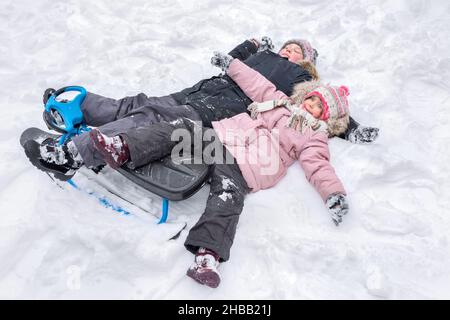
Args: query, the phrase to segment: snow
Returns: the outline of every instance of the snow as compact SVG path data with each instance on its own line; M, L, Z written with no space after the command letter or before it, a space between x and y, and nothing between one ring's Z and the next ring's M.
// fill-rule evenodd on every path
M222 187L224 190L228 190L231 187L237 188L237 187L233 181L232 181L228 178L221 176L222 180Z
M224 192L218 196L223 202L225 202L229 199L232 199L232 195L230 193Z
M222 181L222 187L225 191L221 193L218 197L224 202L225 202L230 199L233 199L232 193L226 192L231 190L231 188L237 188L237 187L234 182L230 180L230 179L223 176L221 176Z
M59 164L63 164L67 163L68 160L64 157L64 153L61 149L61 152L49 152L47 146L41 146L39 147L40 153L43 159L49 159L49 161L53 161L55 163ZM55 148L55 150L59 150L62 148Z
M3 0L0 15L0 100L2 107L0 135L0 298L63 299L117 298L126 299L450 299L450 254L449 241L450 219L450 152L448 147L450 111L450 41L448 36L450 4L445 0L343 1L197 1L153 0L95 1ZM116 98L141 92L157 96L176 92L221 71L209 65L213 51L227 52L244 39L266 35L272 38L277 49L286 40L296 37L308 38L319 51L318 69L325 82L350 87L351 113L363 124L381 127L380 136L374 145L356 145L337 139L330 141L332 161L348 192L350 210L339 227L335 226L318 194L306 181L300 166L293 165L284 179L274 188L247 196L229 261L219 266L223 281L217 290L201 286L184 275L194 258L183 246L186 231L175 241L157 240L151 220L117 215L76 190L62 190L28 162L18 142L21 133L26 127L36 126L45 129L42 119L42 94L47 87L59 88L68 85L82 85L92 92ZM203 210L208 191L206 186L190 200L171 204L171 219L194 225ZM141 197L157 209L160 200ZM122 181L124 191L134 187Z

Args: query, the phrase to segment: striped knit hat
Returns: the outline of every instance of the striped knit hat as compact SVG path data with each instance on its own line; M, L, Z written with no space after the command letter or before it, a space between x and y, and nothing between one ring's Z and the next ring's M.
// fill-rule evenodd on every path
M310 43L306 40L298 39L293 39L284 43L280 50L280 51L290 44L295 44L299 45L302 50L303 55L304 59L310 62L314 65L316 65L316 61L318 56L318 54L317 50L312 47Z
M339 87L334 87L326 85L321 85L316 88L312 91L305 95L304 100L312 96L318 96L322 102L323 110L322 115L320 119L325 121L329 119L338 119L343 117L349 113L349 109L347 97L349 95L349 91L347 87L343 86Z
M347 98L349 94L348 88L344 86L336 87L325 85L320 85L305 95L303 101L309 97L315 95L319 97L322 103L323 109L322 115L320 119L326 121L328 127L327 129L330 137L335 136L339 136L347 130L349 123L349 106Z
M309 81L296 84L292 94L290 97L294 103L299 105L304 103L305 99L314 95L316 95L320 98L323 105L324 111L321 118L327 118L326 122L328 126L328 132L330 137L335 136L339 136L345 132L348 128L350 115L349 112L349 104L347 98L349 94L348 88L343 86L337 87L324 84L318 81Z

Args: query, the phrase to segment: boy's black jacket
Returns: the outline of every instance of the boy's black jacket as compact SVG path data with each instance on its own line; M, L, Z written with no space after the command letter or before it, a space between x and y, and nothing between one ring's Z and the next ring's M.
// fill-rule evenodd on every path
M205 126L210 127L212 121L224 119L246 111L248 106L252 102L229 76L225 75L222 75L202 80L193 86L171 95L181 104L189 104L196 110L201 117ZM313 80L311 75L299 65L291 62L277 54L267 50L258 53L256 47L252 42L247 40L238 46L229 53L232 57L239 59L252 68L260 73L275 85L277 89L290 96L293 90L294 85L301 82Z

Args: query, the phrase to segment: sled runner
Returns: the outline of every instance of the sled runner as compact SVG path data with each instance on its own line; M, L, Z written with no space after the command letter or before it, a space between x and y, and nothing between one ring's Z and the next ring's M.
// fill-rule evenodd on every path
M169 200L178 201L186 199L194 194L205 184L209 177L211 167L205 164L191 164L189 160L182 164L174 163L169 156L136 169L131 169L125 165L118 169L117 171L137 185L163 198L162 213L159 223L163 223L167 221L168 214ZM43 100L45 107L43 115L44 121L49 129L54 130L61 134L59 142L61 145L67 140L74 136L90 130L84 122L80 107L86 95L86 89L76 86L62 88L58 90L51 89L47 89L44 94ZM28 141L35 140L40 136L45 138L52 135L37 128L29 128L22 134L20 143L25 148L28 153L32 152L33 147ZM64 93L75 91L79 94L72 100L58 100L58 96Z

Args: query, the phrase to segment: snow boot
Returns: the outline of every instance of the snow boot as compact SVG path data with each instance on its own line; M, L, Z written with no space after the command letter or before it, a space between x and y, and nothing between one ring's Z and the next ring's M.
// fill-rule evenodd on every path
M118 135L117 136L109 137L103 134L97 129L92 129L89 134L95 149L102 155L103 159L108 165L114 169L117 169L127 162L130 158L128 146L124 140Z
M53 174L55 178L62 181L66 181L72 178L76 171L83 165L83 161L76 148L75 144L71 140L67 144L59 145L57 140L52 138L47 138L40 143L34 140L30 140L24 143L25 154L33 165L42 171Z
M195 256L195 261L190 267L187 271L187 275L193 279L201 284L208 286L212 288L216 288L220 283L221 279L217 268L219 264L219 257L214 251L204 248L200 248L197 252Z

